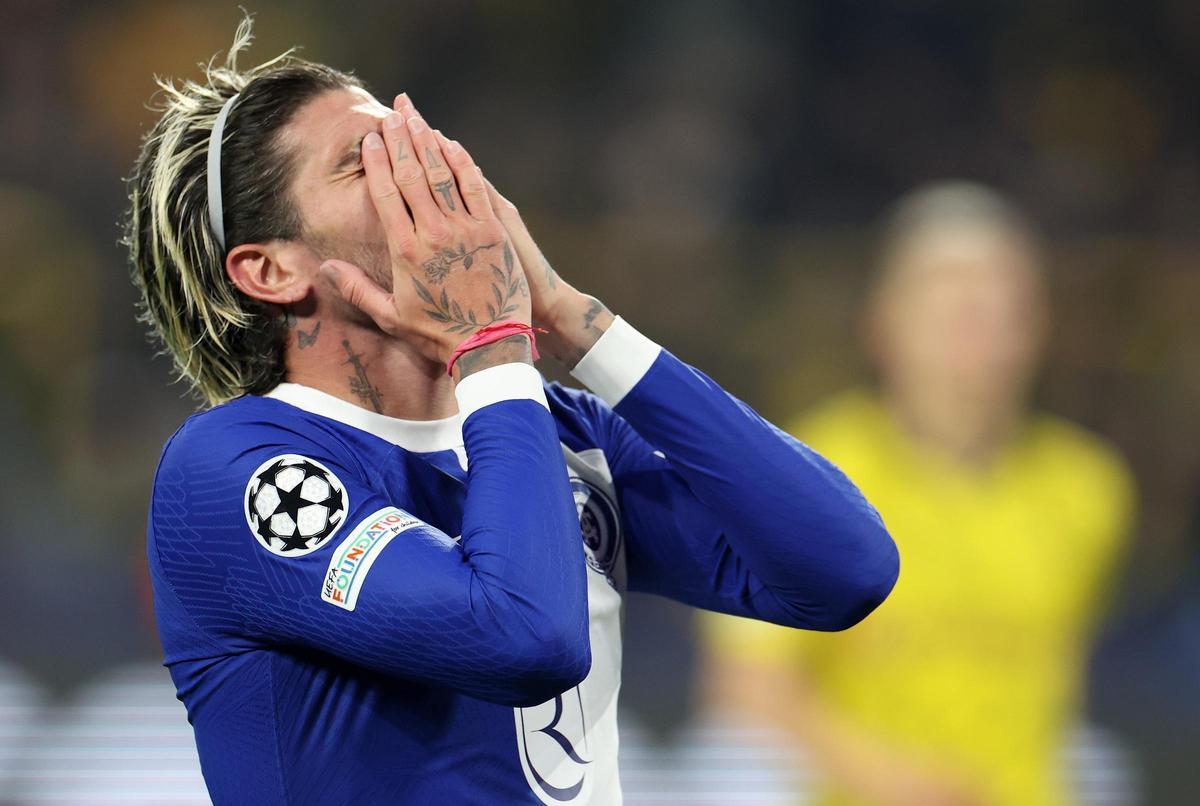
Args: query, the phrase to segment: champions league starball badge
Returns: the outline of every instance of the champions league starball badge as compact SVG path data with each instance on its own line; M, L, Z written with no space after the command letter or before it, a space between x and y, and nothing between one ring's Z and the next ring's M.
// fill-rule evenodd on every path
M245 497L245 516L250 529L263 547L277 555L287 557L303 556L317 550L335 534L345 519L348 511L348 497L344 486L330 470L315 460L300 455L286 454L268 460L255 471L247 486Z

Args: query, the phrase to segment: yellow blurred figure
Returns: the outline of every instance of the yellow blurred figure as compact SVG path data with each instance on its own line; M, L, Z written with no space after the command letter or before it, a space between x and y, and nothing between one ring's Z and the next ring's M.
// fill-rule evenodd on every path
M921 190L901 201L885 234L880 273L864 317L865 343L879 373L879 390L842 393L795 423L792 432L841 466L880 511L901 552L901 578L889 599L864 622L846 633L819 634L717 616L707 622L711 695L718 707L736 710L782 731L806 754L824 784L823 803L922 806L1046 806L1071 802L1060 757L1079 705L1088 639L1103 602L1105 584L1131 522L1134 489L1122 459L1102 441L1060 418L1027 410L1026 398L1045 336L1047 315L1038 247L1024 219L997 194L972 184L948 183Z

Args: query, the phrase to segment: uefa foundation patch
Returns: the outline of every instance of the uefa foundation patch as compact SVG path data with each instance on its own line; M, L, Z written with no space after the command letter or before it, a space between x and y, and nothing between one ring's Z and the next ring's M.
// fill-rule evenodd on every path
M374 513L357 526L349 536L335 549L329 564L322 590L321 598L326 602L349 611L354 611L361 587L373 563L383 549L393 538L407 530L423 524L421 520L395 507L386 507Z

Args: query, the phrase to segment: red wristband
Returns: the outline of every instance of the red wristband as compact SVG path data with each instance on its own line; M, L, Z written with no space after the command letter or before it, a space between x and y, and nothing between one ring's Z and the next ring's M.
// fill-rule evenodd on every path
M536 345L534 330L543 333L549 332L541 328L534 328L529 325L513 321L503 321L494 323L481 328L472 335L464 340L455 348L447 362L447 374L451 375L454 364L463 353L482 346L499 341L514 335L527 335L530 341L532 357L535 361L539 357Z

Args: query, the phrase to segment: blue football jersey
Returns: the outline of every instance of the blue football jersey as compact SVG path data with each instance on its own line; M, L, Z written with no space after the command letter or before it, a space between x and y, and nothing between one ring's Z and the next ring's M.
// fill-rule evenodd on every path
M155 479L149 518L148 552L164 658L193 725L206 782L215 804L619 803L616 714L620 677L620 598L627 589L652 592L701 607L808 629L841 629L861 619L888 594L899 570L895 548L874 510L837 469L618 318L573 371L592 393L544 383L531 366L512 364L481 371L458 384L459 415L440 421L404 421L377 414L312 388L286 383L264 396L246 396L195 415L167 442Z

